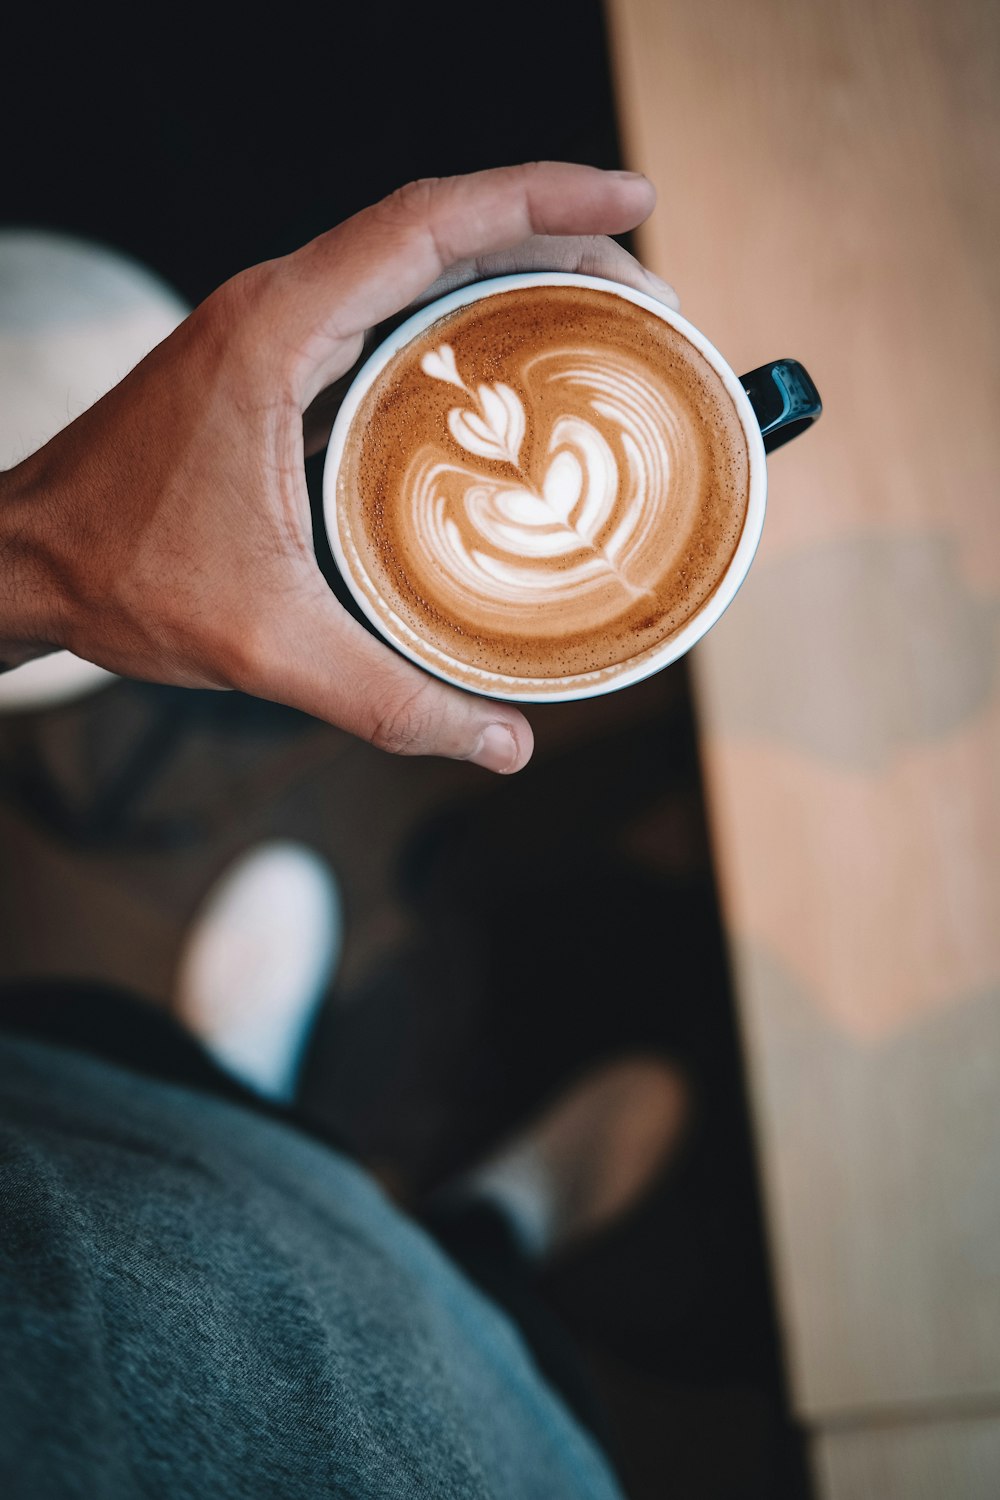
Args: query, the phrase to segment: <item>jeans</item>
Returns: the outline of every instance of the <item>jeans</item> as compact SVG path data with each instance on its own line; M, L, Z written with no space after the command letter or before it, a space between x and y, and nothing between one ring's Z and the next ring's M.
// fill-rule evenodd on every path
M347 1141L295 1107L274 1103L251 1091L221 1068L195 1038L169 1014L116 987L83 981L33 980L0 985L0 1024L5 1030L88 1052L139 1074L214 1095L292 1126L347 1156L355 1154ZM612 1444L605 1417L572 1338L537 1291L535 1266L524 1254L503 1212L486 1199L448 1197L432 1200L417 1217L423 1228L475 1286L501 1308L518 1328L539 1369L579 1421L609 1456Z

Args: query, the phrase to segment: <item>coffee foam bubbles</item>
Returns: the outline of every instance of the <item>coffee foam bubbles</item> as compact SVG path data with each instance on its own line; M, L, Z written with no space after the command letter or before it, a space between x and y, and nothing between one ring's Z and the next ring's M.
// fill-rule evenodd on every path
M578 287L541 287L504 292L446 317L391 361L361 403L340 476L340 542L375 609L430 666L447 663L474 687L481 672L498 673L518 684L605 676L667 640L712 593L734 552L746 512L748 460L740 421L722 380L682 334L650 313L610 293Z

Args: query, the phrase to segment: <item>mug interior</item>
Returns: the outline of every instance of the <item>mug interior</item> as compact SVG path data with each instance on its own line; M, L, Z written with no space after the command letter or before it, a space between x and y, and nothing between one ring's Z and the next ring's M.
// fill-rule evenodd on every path
M339 573L355 602L380 635L423 669L459 687L513 702L557 702L583 699L627 687L663 669L688 651L719 619L737 593L752 563L762 532L766 503L766 463L762 437L753 409L737 375L705 336L682 316L650 296L616 282L579 273L533 272L507 275L462 287L416 312L380 344L358 372L339 409L328 444L323 473L323 504L326 533ZM341 539L337 498L339 469L354 417L371 384L396 355L438 320L477 301L520 287L576 286L610 292L645 309L680 332L708 362L724 384L733 401L747 444L750 480L747 510L738 544L722 578L695 614L670 638L610 672L584 674L568 679L519 679L477 668L473 670L476 682L470 682L470 669L435 648L433 659L423 655L374 608L364 589L356 582Z

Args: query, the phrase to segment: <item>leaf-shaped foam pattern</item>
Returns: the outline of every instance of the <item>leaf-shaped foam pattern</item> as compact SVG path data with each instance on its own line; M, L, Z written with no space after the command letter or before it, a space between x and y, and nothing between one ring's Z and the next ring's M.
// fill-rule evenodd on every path
M421 360L421 370L431 377L451 384L465 391L465 385L458 373L453 349L450 344L444 343L435 350L427 352Z
M532 477L519 467L528 418L519 394L507 384L478 385L474 392L462 384L451 347L444 344L421 360L425 374L464 388L470 404L448 410L447 425L453 439L469 457L511 466L509 476L457 462L430 448L415 456L405 483L423 548L467 600L499 607L510 600L541 606L610 589L626 602L644 594L641 556L664 513L676 440L674 416L650 380L608 356L596 362L582 351L548 352L549 383L566 392L565 411L552 422L544 444L536 432L533 450L544 458L544 468Z
M457 443L472 455L507 463L518 468L521 447L526 429L526 420L523 406L517 394L506 384L492 386L480 385L477 392L480 412L453 408L448 415L449 430Z
M506 453L495 433L478 413L455 408L448 413L448 428L456 442L467 452L475 456L495 461L507 462Z

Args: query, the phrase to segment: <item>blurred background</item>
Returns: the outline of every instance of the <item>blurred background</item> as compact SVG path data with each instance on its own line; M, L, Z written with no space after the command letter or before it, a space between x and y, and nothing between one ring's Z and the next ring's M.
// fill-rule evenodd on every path
M661 199L633 249L680 290L684 310L738 370L791 354L809 367L827 403L820 426L773 458L765 540L740 599L686 662L612 698L534 711L536 761L510 784L449 762L394 761L302 715L242 698L115 681L57 662L0 678L0 979L52 973L110 980L169 1007L185 929L219 873L262 838L300 839L331 862L345 902L346 947L308 1059L303 1102L406 1191L440 1182L591 1061L639 1046L679 1058L693 1084L696 1118L682 1159L640 1213L550 1275L545 1292L578 1336L609 1405L632 1498L989 1496L1000 1470L1000 1007L998 586L1000 9L988 0L582 0L570 7L513 1L485 16L468 5L284 6L262 29L241 12L129 31L82 12L64 26L23 12L13 28L1 110L9 160L0 201L0 463L13 463L98 395L220 281L250 263L287 251L407 180L546 156L647 171ZM22 296L15 275L66 252L53 234L107 247L65 273L59 299Z

